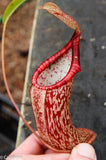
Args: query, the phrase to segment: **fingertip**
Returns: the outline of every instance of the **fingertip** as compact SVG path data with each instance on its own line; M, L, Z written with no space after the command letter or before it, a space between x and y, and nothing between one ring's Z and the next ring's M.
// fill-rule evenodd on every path
M97 160L96 154L94 149L90 144L86 143L81 143L77 145L72 151L71 155L73 158L73 160L77 158L78 156L79 158L80 160L81 158L81 156L84 160L88 159L93 160ZM71 160L71 159L72 158L68 159Z
M83 156L88 157L86 158L91 158L93 160L97 160L95 151L92 145L91 145L87 143L81 143L83 144L80 144L77 146L77 150L80 155Z

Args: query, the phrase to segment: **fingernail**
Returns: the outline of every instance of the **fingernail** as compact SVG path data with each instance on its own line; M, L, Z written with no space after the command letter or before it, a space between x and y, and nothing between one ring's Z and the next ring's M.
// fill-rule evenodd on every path
M78 153L82 156L83 156L87 158L89 158L93 160L97 160L96 155L94 148L90 145L86 143L81 143L83 144L79 144L76 148Z
M17 156L11 155L5 159L8 160L22 160L22 156L18 155Z

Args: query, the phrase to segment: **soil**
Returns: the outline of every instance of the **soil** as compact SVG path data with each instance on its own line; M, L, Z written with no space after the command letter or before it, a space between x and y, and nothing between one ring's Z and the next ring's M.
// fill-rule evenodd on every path
M27 61L29 46L31 36L31 32L32 28L34 15L36 6L36 0L31 0L28 2L15 13L11 18L7 26L5 42L5 59L6 71L9 87L16 102L20 104L21 102L23 90L25 74L26 70ZM0 61L0 93L7 97L8 97L3 80L1 65L1 58ZM5 0L0 0L0 15L3 15L4 11L9 3L12 1L10 0L3 1ZM0 26L0 49L1 51L1 47L2 31L3 26L1 23Z

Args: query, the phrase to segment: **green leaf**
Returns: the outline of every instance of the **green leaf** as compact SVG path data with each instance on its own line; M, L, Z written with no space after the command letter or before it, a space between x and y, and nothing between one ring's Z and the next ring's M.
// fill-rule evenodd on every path
M9 18L19 6L25 2L27 0L14 0L11 2L10 3L7 7L4 13L3 18L3 24L7 22Z
M2 23L3 16L1 14L0 17L0 23Z

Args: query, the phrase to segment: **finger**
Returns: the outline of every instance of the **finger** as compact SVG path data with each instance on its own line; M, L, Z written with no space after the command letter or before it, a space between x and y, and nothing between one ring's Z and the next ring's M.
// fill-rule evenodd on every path
M42 154L44 152L45 148L44 147L39 140L34 134L32 134L21 144L20 145L20 146L14 150L11 154L11 155L22 154Z
M78 145L73 149L71 154L69 160L97 160L96 155L94 148L90 145L86 143L81 143Z
M44 153L44 154L48 154L57 153L55 152L54 151L50 149L46 149Z
M15 159L19 160L17 159L22 160L68 160L69 156L69 154L60 154L56 153L58 154L52 154L38 155L19 155L15 156L11 155L9 157L8 156L6 160L17 160Z

